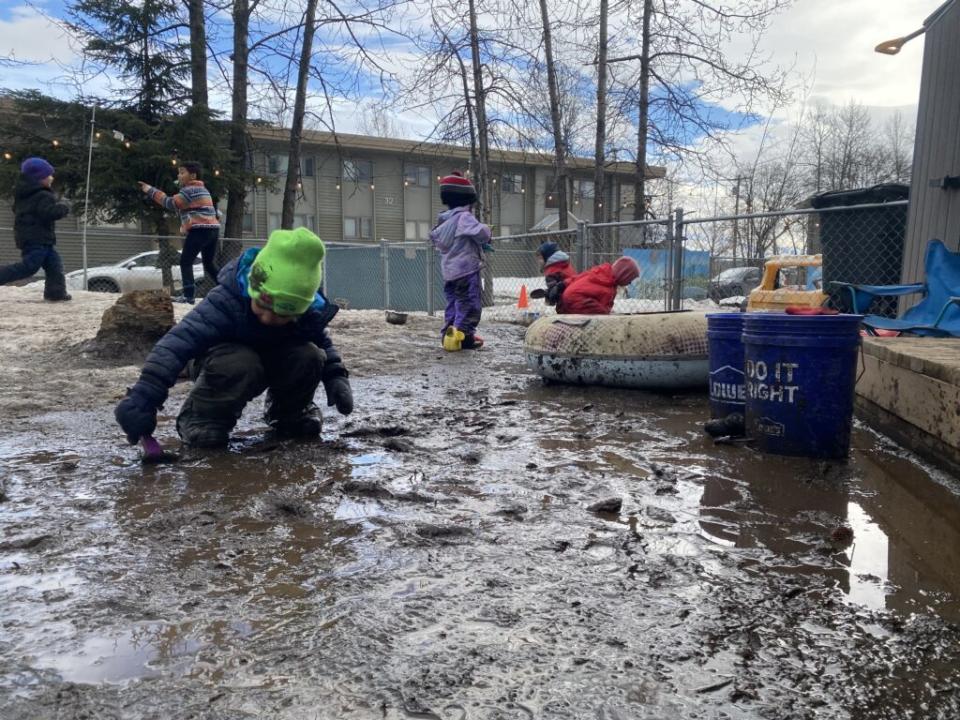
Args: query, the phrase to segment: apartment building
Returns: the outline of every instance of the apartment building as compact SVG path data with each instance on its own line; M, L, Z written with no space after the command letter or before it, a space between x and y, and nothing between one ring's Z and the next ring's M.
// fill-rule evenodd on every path
M298 196L294 223L311 228L327 242L425 241L441 209L438 179L454 170L468 171L470 156L468 147L328 132L304 131ZM552 155L496 150L491 152L492 224L495 236L509 236L535 229L552 229L557 226L558 205ZM251 128L255 179L247 198L243 235L247 240L263 240L280 225L283 187L287 169L288 129L256 126ZM155 246L138 233L136 221L122 225L91 227L88 239L90 264L113 262ZM608 166L603 202L606 220L630 219L633 215L633 163L619 162ZM577 219L592 221L594 195L592 159L573 158L569 164L570 214ZM72 214L58 224L59 246L68 270L81 267L81 218ZM12 198L0 198L0 241L0 263L10 262L20 257L12 238ZM664 177L664 168L650 166L646 176L651 179Z
M454 170L468 170L469 148L376 137L308 131L304 134L300 171L300 191L295 209L296 223L311 228L327 241L365 242L426 240L441 206L438 179ZM494 236L517 234L556 221L558 202L552 156L510 151L491 152L492 218ZM283 184L288 165L288 130L256 127L252 132L258 149L253 158L257 177L248 199L244 225L244 236L264 237L280 226ZM609 211L608 220L633 217L633 163L613 163L608 171L603 203ZM575 158L570 163L570 213L578 219L592 221L594 197L592 160ZM665 175L662 167L648 167L647 177L653 179Z

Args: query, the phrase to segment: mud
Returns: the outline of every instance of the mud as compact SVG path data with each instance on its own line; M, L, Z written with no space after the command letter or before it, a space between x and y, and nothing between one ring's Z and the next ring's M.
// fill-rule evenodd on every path
M485 326L488 350L444 356L436 347L435 322L422 321L391 329L384 349L343 313L344 356L355 356L356 413L346 420L328 413L322 443L279 442L264 433L258 404L248 408L228 452L200 454L185 450L175 465L143 466L112 423L113 388L57 408L21 409L0 440L5 499L0 502L0 718L225 718L661 719L672 718L954 718L960 715L960 517L953 479L926 468L883 437L858 426L849 463L825 463L763 456L741 445L716 445L699 429L707 413L707 397L544 385L523 367L521 327ZM160 441L176 450L172 420L187 388L179 385L161 417Z

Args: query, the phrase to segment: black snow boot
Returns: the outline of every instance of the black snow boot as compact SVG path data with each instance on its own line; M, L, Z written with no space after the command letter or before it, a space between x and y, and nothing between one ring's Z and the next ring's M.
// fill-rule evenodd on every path
M745 420L743 414L739 413L732 413L723 418L710 420L704 424L704 429L706 433L715 438L720 437L741 437L745 435Z
M322 428L322 415L316 404L311 403L298 414L291 416L275 417L268 411L266 419L271 428L275 430L279 436L291 438L314 438L320 435Z

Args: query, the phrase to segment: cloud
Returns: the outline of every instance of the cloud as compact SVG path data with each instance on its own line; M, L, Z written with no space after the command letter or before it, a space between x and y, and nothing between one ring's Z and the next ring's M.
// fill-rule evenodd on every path
M44 16L33 7L22 5L8 9L6 18L0 19L0 56L12 57L22 61L44 64L55 63L71 64L77 57L68 34L61 26ZM51 69L47 67L40 67L36 69L43 74Z
M813 94L835 104L843 104L851 100L872 106L897 106L915 104L919 94L923 41L922 36L905 45L897 56L888 56L876 53L873 48L882 41L900 37L922 26L923 21L942 4L941 0L803 0L775 18L764 38L762 46L770 52L775 63L785 66L794 66L799 73L813 76Z

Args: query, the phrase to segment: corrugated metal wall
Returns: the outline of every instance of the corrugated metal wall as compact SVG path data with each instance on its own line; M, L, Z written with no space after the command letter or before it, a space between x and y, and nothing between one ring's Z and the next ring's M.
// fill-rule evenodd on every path
M924 279L923 265L925 249L930 239L940 238L950 250L960 250L960 191L929 186L931 181L949 175L960 175L960 3L955 0L944 5L929 19L925 37L922 77L917 124L908 223L903 266L903 282L916 282Z

